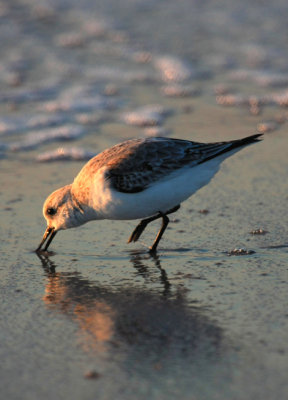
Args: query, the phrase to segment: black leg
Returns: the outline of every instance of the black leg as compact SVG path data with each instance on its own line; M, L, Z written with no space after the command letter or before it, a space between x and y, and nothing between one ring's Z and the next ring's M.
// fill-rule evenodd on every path
M145 229L148 224L153 221L162 217L162 215L163 214L159 213L152 217L151 217L141 220L132 233L128 241L128 243L132 242L136 242L139 238Z
M150 252L155 252L155 251L160 240L169 222L169 217L168 219L167 215L175 212L180 209L180 205L177 205L165 213L159 212L155 215L151 217L141 220L132 233L128 241L128 243L133 242L131 241L135 242L138 240L148 224L153 221L157 219L162 218L162 225L152 246L150 250Z
M149 251L151 253L155 253L156 251L156 249L163 235L163 234L167 227L169 222L169 219L167 215L166 214L162 214L162 224L160 229L152 246Z

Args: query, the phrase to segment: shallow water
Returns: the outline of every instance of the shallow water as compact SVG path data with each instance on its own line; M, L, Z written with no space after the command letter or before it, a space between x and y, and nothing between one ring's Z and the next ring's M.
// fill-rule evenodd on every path
M0 146L1 180L0 349L0 371L1 395L8 399L168 399L179 397L186 399L283 399L287 397L288 335L287 290L288 275L287 194L287 112L284 106L287 87L287 3L279 0L273 3L170 1L161 2L145 1L96 2L50 1L0 1ZM65 154L65 147L96 153L124 139L165 132L168 136L203 141L227 140L251 135L257 128L267 130L263 141L241 151L226 161L210 184L188 200L174 216L154 258L146 253L157 231L158 223L151 224L136 244L125 243L138 221L100 221L58 234L53 242L50 255L37 256L33 251L39 243L45 228L41 210L44 199L53 190L72 181L84 161L36 161L40 154ZM141 123L136 126L122 117L136 110L157 104L168 111L156 121L152 131L145 130L147 113L136 116ZM165 95L166 88L175 84L192 89L190 98L184 91L172 97ZM165 57L172 61L163 72L157 62ZM233 95L226 106L218 100L220 95ZM261 227L267 234L250 234ZM57 142L64 137L54 132L65 132L65 143ZM282 106L273 100L281 93Z

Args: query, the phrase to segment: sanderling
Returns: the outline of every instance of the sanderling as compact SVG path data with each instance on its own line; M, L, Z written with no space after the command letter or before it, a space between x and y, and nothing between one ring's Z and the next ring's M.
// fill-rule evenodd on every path
M155 252L158 244L169 222L168 215L178 210L181 203L203 186L207 184L219 169L222 161L245 146L258 141L261 134L255 134L238 140L212 143L201 143L184 140L159 137L129 140L114 146L104 151L93 158L83 167L72 183L53 192L46 200L43 207L43 214L47 222L47 227L42 240L36 251L40 251L45 243L44 251L46 251L58 231L79 226L89 221L103 219L124 220L141 219L129 238L128 242L137 242L147 225L154 220L162 218L162 225L149 252Z

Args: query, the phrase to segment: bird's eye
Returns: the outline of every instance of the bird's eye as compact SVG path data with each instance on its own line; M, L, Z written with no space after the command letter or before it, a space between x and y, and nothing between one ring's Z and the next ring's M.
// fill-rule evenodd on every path
M57 211L55 208L48 208L47 210L47 214L51 215L55 215Z

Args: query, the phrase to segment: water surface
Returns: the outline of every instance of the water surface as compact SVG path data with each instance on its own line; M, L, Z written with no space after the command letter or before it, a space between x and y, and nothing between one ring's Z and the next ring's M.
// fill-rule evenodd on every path
M0 64L1 262L0 375L2 395L9 399L166 399L278 399L287 397L287 335L288 331L287 296L287 110L287 3L279 0L273 3L230 2L148 1L93 2L53 1L4 1L0 2ZM99 221L57 235L51 247L53 254L38 256L33 252L46 229L41 210L44 199L53 190L72 181L85 161L37 161L41 154L70 147L96 153L124 139L160 133L172 137L204 141L228 140L253 134L257 129L265 132L264 141L243 150L226 161L212 182L187 201L174 216L155 257L148 256L147 250L157 232L158 222L149 225L138 244L125 243L138 221ZM152 126L141 114L136 125L123 117L139 108L157 104L165 110ZM247 255L228 255L235 249L247 249ZM250 234L261 227L267 234Z

